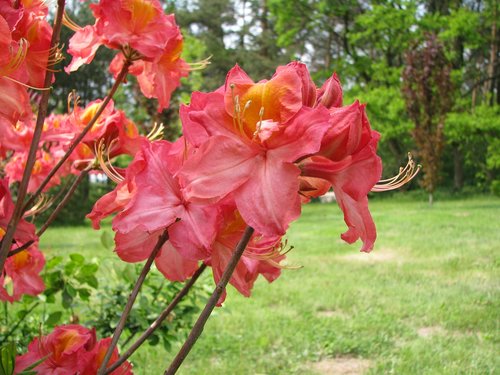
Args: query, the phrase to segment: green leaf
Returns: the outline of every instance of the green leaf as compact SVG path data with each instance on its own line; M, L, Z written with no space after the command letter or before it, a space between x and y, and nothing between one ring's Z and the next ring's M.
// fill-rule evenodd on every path
M93 288L96 289L98 288L98 282L97 278L93 275L92 275L88 277L86 283Z
M110 250L114 248L114 243L112 235L107 231L103 231L101 235L101 243L105 249L106 249Z
M12 375L14 371L16 354L16 348L14 343L8 343L0 348L0 375Z
M62 312L60 311L56 311L52 313L51 313L46 320L45 323L46 324L50 326L53 326L57 324L60 320L62 316Z
M99 267L97 264L91 263L87 263L89 264L86 264L81 268L80 273L85 276L88 276L93 275L98 271Z
M73 253L69 255L70 259L74 262L78 264L83 264L85 261L85 257L80 254L76 253Z
M73 301L73 297L67 292L67 288L65 288L62 293L62 304L65 309L69 309L71 306Z
M69 276L73 275L76 269L79 265L76 263L74 262L70 262L65 265L64 270L65 275Z
M77 292L75 288L70 284L67 283L65 286L65 290L71 297L75 297Z
M88 289L84 288L80 288L79 290L78 288L78 293L81 299L87 301L88 301L91 294L91 293Z
M47 261L46 266L46 270L52 269L53 268L62 262L63 258L62 256L55 256Z

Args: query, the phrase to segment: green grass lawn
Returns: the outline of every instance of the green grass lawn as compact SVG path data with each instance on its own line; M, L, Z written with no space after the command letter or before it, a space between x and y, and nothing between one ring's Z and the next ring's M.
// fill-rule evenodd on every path
M335 204L312 204L304 207L302 218L289 230L288 240L295 248L289 255L289 264L304 266L298 270L285 270L280 278L271 284L261 280L257 282L252 297L248 299L238 295L231 287L224 307L217 309L209 321L202 336L182 367L180 374L345 374L350 367L352 374L500 374L500 271L500 200L492 197L480 197L463 200L438 201L432 208L425 203L392 198L372 201L370 207L378 229L378 240L372 254L359 254L360 244L347 245L338 237L345 229L341 213ZM87 228L59 228L47 233L40 247L58 254L75 250L104 259L104 264L113 264L114 254L102 250L98 233L94 234ZM161 374L177 350L168 353L159 347L145 347L133 357L137 374ZM101 276L105 280L106 266Z

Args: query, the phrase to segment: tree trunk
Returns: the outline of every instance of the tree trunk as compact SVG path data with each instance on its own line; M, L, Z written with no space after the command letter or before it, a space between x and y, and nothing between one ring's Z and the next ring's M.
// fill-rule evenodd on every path
M463 188L464 180L464 172L463 170L464 156L462 151L458 145L454 144L453 146L454 168L454 190L459 191Z
M491 34L490 61L488 68L488 75L490 78L488 90L490 94L490 98L489 102L492 107L494 104L494 99L495 79L493 78L495 74L495 69L498 51L497 53L497 0L494 0L492 4L493 22L492 21Z

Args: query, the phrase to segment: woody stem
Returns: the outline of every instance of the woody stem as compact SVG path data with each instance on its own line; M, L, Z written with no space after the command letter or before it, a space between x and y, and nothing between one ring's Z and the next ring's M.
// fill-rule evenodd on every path
M155 246L145 264L128 299L127 303L116 328L113 335L112 340L108 348L105 356L97 373L97 375L105 375L106 367L117 344L120 336L125 326L126 321L142 285L150 269L152 264L162 247L169 238L167 229L162 233L159 237Z
M167 375L171 375L175 374L189 353L201 334L208 319L226 287L245 249L249 242L254 231L253 227L247 226L242 236L227 265L221 278L208 301L191 331L187 339L178 353L164 374Z
M202 264L190 279L178 293L167 307L163 311L159 316L150 326L131 346L127 351L122 354L123 355L109 367L106 370L105 374L109 374L115 370L131 356L157 328L159 328L162 323L169 315L188 292L206 268L206 264Z
M50 90L42 90L41 99L39 105L35 127L22 179L18 190L16 204L0 246L0 272L4 270L4 265L11 247L15 231L24 211L24 200L26 196L32 170L36 160L36 154L41 136L45 119L47 115ZM55 51L54 47L58 45L59 41L65 4L65 0L58 0L57 11L53 27L50 46L50 51ZM53 74L52 69L47 69L45 75L43 88L48 89L51 85Z

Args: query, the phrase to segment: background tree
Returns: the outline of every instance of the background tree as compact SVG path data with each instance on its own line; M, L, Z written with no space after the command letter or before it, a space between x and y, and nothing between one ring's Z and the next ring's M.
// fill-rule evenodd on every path
M428 34L422 45L416 45L414 49L407 53L406 59L407 65L403 73L404 84L403 91L409 116L415 124L412 134L419 149L418 154L422 161L424 176L422 180L422 185L429 194L429 204L433 203L433 194L439 181L442 152L444 145L444 128L446 116L451 107L451 93L450 66L444 54L443 48L434 34Z

